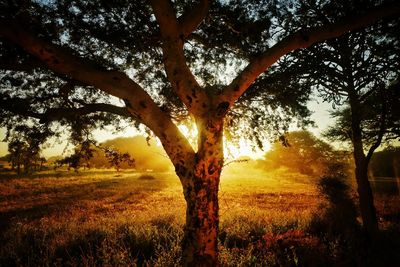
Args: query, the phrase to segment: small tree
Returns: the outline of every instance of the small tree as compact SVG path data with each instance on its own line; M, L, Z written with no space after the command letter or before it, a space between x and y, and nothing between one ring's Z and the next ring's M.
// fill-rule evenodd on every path
M104 150L105 155L109 162L111 166L116 168L117 171L119 171L121 166L121 163L125 162L130 166L134 166L135 161L134 160L130 155L129 153L121 153L117 150L114 148L110 147L105 149Z
M9 133L5 140L9 141L8 148L10 155L10 160L12 165L12 169L16 169L17 173L20 174L21 172L21 168L23 167L25 174L36 170L37 166L40 161L40 157L41 147L49 137L53 133L44 126L34 127L23 125L18 125L11 131Z
M315 177L319 177L327 173L330 166L336 162L339 162L338 156L330 145L319 139L309 132L307 131L297 131L295 132L291 132L285 136L282 140L274 143L269 151L265 155L264 159L267 165L265 167L273 169L279 167L285 167L291 170Z
M317 95L336 106L347 107L331 114L337 118L337 122L329 131L328 136L335 140L350 141L355 164L355 176L357 184L361 214L364 226L370 235L375 235L378 229L378 223L374 205L372 192L368 179L368 165L374 152L380 145L382 141L398 137L400 120L398 108L400 99L397 79L400 74L400 41L398 33L400 31L399 20L395 20L390 23L378 24L370 28L347 34L324 43L317 44L306 50L297 51L282 62L284 73L288 75L288 79L304 90L312 87ZM366 1L327 1L320 5L313 1L305 1L301 3L303 13L298 17L311 21L317 25L333 21L338 14L351 15L350 10L366 8L364 6L373 6L380 1L370 0ZM294 19L287 22L286 29L296 28L303 23L300 19Z
M21 173L21 168L23 164L27 149L26 145L22 142L17 140L14 140L8 143L8 150L10 154L9 160L11 164L12 170L16 170L17 174L20 175Z
M61 166L66 165L68 166L68 170L70 170L70 168L73 168L77 173L80 166L80 156L76 154L71 154L73 155L68 156L56 161L56 168Z
M388 147L379 152L375 152L370 164L370 168L372 172L375 177L392 177L394 178L399 177L400 179L400 174L399 170L400 166L400 147Z
M87 168L90 168L90 160L93 156L93 154L95 150L92 146L92 141L88 139L83 141L81 138L78 138L78 141L81 141L81 143L75 147L74 152L72 155L67 156L62 159L56 161L56 165L61 166L65 164L68 165L68 169L73 168L77 173L79 169L81 167Z

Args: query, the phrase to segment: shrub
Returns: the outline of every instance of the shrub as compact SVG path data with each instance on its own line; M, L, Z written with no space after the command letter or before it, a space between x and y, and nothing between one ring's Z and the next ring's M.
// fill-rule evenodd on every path
M156 178L154 176L150 175L143 174L145 175L140 175L138 178L138 180L155 180Z
M355 205L350 196L349 187L345 182L345 176L338 174L334 175L322 177L318 184L319 193L324 197L325 201L320 207L318 214L314 214L311 219L308 229L309 233L320 237L323 242L330 252L332 259L334 259L336 265L350 266L358 264L362 257L359 250L361 239L361 228L357 220L357 213Z

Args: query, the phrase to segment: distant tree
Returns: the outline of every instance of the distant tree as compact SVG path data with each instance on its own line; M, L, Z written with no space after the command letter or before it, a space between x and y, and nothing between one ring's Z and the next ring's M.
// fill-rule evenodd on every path
M296 132L291 132L286 135L284 140L284 144L282 144L282 140L274 143L269 151L265 154L264 159L266 168L273 169L280 167L285 167L292 171L312 176L319 177L327 173L327 172L332 164L339 163L338 155L330 145L319 139L309 132L307 131L294 131Z
M0 160L3 161L11 162L11 154L7 154L4 156L0 157Z
M56 165L59 166L68 165L68 169L73 168L77 173L79 169L81 167L87 168L90 168L90 160L93 156L93 154L95 150L92 145L92 141L88 139L87 140L83 140L80 144L75 147L74 152L74 153L56 161Z
M37 168L40 164L41 160L40 151L41 153L41 147L52 134L50 130L42 126L38 127L34 126L19 125L9 132L5 139L8 141L8 150L10 154L10 159L13 171L15 168L18 174L22 173L21 172L21 168L23 167L24 173L32 172L37 170Z
M68 170L70 170L70 168L73 168L77 173L80 166L80 159L79 155L75 154L73 154L57 160L55 162L56 166L55 169L64 165L66 165L68 166Z
M93 161L95 154L103 154L107 160L111 167L115 167L117 171L119 171L122 163L126 163L129 166L133 166L135 161L130 155L129 153L122 153L117 149L111 146L105 147L101 145L97 145L95 141L88 139L82 140L80 144L75 147L74 153L65 157L61 159L56 160L56 166L61 167L59 166L67 165L68 169L73 168L77 172L81 167L90 169L92 165L96 166L96 162Z
M173 166L161 146L157 144L156 140L152 138L147 140L145 136L139 135L131 137L122 137L106 141L97 145L93 158L89 161L91 165L98 168L109 167L109 161L105 156L104 149L111 148L118 151L123 154L128 153L133 160L134 158L134 165L129 165L126 161L121 163L121 168L130 168L133 166L138 171L144 171L148 170L159 171L159 172L172 170Z
M25 159L27 149L26 144L22 142L17 140L13 140L8 143L8 150L10 154L9 161L10 161L12 170L16 170L17 174L21 174L21 168L24 162L24 157Z
M370 167L372 172L375 177L400 177L400 147L388 147L381 151L375 152L371 160Z
M108 160L111 166L116 168L117 171L119 171L121 166L121 163L125 162L130 166L134 166L135 159L134 161L133 157L132 159L129 153L121 153L117 150L115 148L109 147L110 148L105 148L104 152L106 157Z
M39 165L37 165L37 169L35 169L40 171L43 170L44 165L47 161L45 157L39 157L38 161L39 163Z
M1 126L12 125L22 118L35 124L60 121L61 125L70 127L76 134L85 134L96 127L118 122L117 115L144 125L159 138L181 181L187 206L187 214L183 246L183 264L187 266L217 266L219 220L218 197L219 180L223 164L223 138L225 121L226 132L237 131L233 136L248 132L248 136L258 136L268 130L279 132L287 129L290 122L306 114L307 91L294 91L292 86L282 90L273 86L267 87L269 80L264 78L276 69L267 69L288 53L372 24L386 17L399 16L400 4L396 1L369 9L351 9L352 17L342 17L338 12L332 21L317 25L305 20L301 26L281 34L279 16L284 15L289 21L305 11L289 1L248 1L244 0L222 1L201 0L196 2L159 0L117 1L21 1L0 1L0 27L1 85L0 90ZM193 148L176 126L181 119L194 120L198 131L197 150ZM121 102L112 100L111 96L118 98Z
M366 29L344 35L324 43L317 44L306 50L297 51L287 57L286 61L281 61L284 73L288 74L288 79L304 90L308 88L314 88L316 94L341 109L331 114L337 118L337 123L328 130L326 136L334 140L350 141L353 153L360 208L364 226L370 235L374 235L378 229L378 225L371 188L368 179L368 165L373 153L383 140L399 137L400 115L399 111L400 101L400 91L398 81L400 74L400 25L398 19L388 23L382 23ZM285 27L290 28L297 28L303 23L301 19L313 21L318 25L333 22L338 15L351 15L350 10L366 8L364 6L373 6L381 1L371 0L365 1L327 1L320 5L315 1L300 1L304 12L299 18L291 20Z

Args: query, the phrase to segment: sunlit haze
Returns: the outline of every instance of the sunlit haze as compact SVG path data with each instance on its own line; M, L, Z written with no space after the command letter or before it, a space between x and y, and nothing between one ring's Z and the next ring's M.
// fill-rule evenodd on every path
M264 140L262 149L252 145L249 141L244 138L240 138L237 144L228 141L224 138L224 152L225 158L230 159L235 159L242 156L247 156L253 158L259 158L263 156L266 151L270 148L270 143L266 140ZM197 130L195 126L189 127L186 125L180 125L179 128L183 135L188 138L193 148L196 149L196 144Z
M227 159L235 159L242 156L247 156L253 158L261 158L270 147L268 140L263 140L263 150L253 145L247 140L243 138L240 138L238 144L233 144L226 141L224 143L224 154ZM308 107L313 113L310 118L316 122L316 127L310 127L310 131L319 136L321 132L332 122L328 112L331 108L331 104L321 101L323 100L317 98L314 100L309 102ZM99 129L94 131L93 135L98 142L102 142L120 137L130 137L142 134L133 127L127 127L117 133L113 133L111 128L104 130ZM71 152L72 146L68 145L67 136L64 136L65 141L59 143L52 139L48 142L48 147L43 149L43 155L46 157L56 156ZM179 128L184 135L188 138L195 150L197 132L196 127L189 127L184 125L180 125ZM7 142L0 142L0 157L7 154ZM5 129L0 129L0 140L5 139ZM294 128L290 130L297 130Z

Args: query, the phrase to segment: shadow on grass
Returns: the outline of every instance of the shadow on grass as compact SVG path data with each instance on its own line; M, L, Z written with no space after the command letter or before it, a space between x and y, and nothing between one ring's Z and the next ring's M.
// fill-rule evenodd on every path
M137 225L129 223L124 223L113 229L97 227L85 230L78 234L68 233L66 242L59 244L54 244L55 232L48 232L38 229L28 229L27 231L19 232L13 237L17 242L7 244L8 247L0 248L0 266L175 266L179 263L181 255L180 244L183 234L181 226L176 224L169 218L161 218L152 224L141 224Z
M387 267L392 266L400 266L400 260L398 252L400 251L400 232L399 223L392 222L391 227L381 230L375 238L371 239L360 225L357 219L357 209L350 195L348 185L344 182L346 178L339 175L322 177L318 185L320 193L327 201L319 208L320 212L312 217L308 230L311 235L318 237L325 249L326 254L332 266L349 266L376 267L383 266Z
M34 188L30 191L23 191L4 196L0 196L0 202L22 202L27 201L27 205L19 205L23 206L33 205L29 207L23 207L11 208L6 211L0 212L0 235L4 232L16 222L21 221L33 221L52 214L62 212L73 208L77 206L85 207L86 203L90 203L103 200L112 203L121 205L141 202L155 193L162 190L166 186L165 181L156 179L153 181L139 181L134 177L126 178L110 179L83 183L70 185L63 185L61 184L50 187L38 188ZM97 209L98 212L107 211L101 207Z
M270 227L253 220L239 217L240 224L234 221L235 225L240 225L239 229L230 225L221 228L219 238L222 246L220 256L221 266L300 266L315 267L319 266L362 267L391 267L400 266L400 258L398 253L400 249L400 222L395 220L388 222L391 227L385 227L379 234L378 238L373 241L367 238L358 221L357 209L350 194L349 188L344 181L345 177L332 175L321 178L318 185L319 193L325 200L312 217L308 225L303 228L298 225L289 222ZM267 201L267 197L259 194L252 199ZM397 214L395 210L390 210L390 214Z
M0 181L7 181L17 179L25 178L29 179L52 178L65 178L73 176L74 177L82 177L90 175L94 175L98 176L105 175L111 175L115 174L114 177L119 177L125 174L133 174L137 172L131 170L119 172L118 173L114 170L110 169L91 169L83 170L76 172L72 170L59 169L57 170L47 170L33 173L29 174L25 174L23 173L18 175L15 171L7 170L0 170Z

